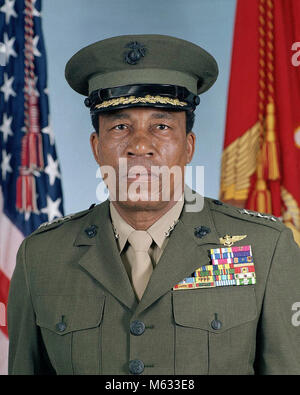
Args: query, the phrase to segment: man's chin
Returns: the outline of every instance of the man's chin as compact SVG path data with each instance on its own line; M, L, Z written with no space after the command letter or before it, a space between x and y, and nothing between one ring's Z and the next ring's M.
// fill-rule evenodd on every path
M134 208L136 210L152 210L161 209L165 207L170 206L171 201L173 204L182 199L183 189L181 185L171 186L166 187L168 188L162 188L160 184L159 189L151 188L150 183L144 188L131 188L131 184L127 190L123 190L118 188L117 193L112 193L110 188L110 201L116 201L119 206L130 209Z
M128 210L143 211L154 211L163 209L163 208L168 206L170 203L169 201L165 201L159 200L160 201L155 201L147 200L149 201L141 200L131 200L127 199L129 200L120 200L116 201L117 205L118 205L123 208Z
M182 194L177 193L174 199L174 192L170 194L173 197L167 196L163 196L162 193L155 195L150 196L146 194L144 196L140 194L130 193L127 195L125 200L121 195L119 199L111 199L116 201L117 205L125 209L130 210L140 211L161 210L165 208L173 206L176 202L182 198Z

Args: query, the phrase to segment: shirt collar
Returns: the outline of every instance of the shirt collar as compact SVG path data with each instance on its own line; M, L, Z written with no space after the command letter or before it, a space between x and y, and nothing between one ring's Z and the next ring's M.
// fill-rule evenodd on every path
M179 199L174 206L169 210L153 224L146 230L150 235L159 248L161 248L167 236L166 234L169 230L177 221L181 213L184 203L183 195L180 201ZM110 203L110 211L113 227L115 228L115 232L118 236L118 241L120 252L121 253L124 248L126 243L129 236L135 229L124 220L118 212L111 201Z
M147 231L158 246L160 248L162 248L163 243L168 236L166 235L171 227L175 224L179 217L183 207L184 201L183 196L181 200L180 200L169 210L153 224L147 229Z
M118 236L117 240L119 245L120 253L121 253L124 248L126 243L129 236L135 229L124 220L118 212L110 200L110 211L113 227L115 228L115 232Z

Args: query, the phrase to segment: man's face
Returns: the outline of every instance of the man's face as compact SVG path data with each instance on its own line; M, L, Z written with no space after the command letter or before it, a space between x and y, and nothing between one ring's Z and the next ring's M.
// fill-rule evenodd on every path
M114 169L116 176L116 192L111 191L113 184L106 177L111 197L117 200L120 205L137 209L153 209L162 207L172 200L177 200L174 191L182 193L184 185L184 166L191 161L194 152L195 138L193 132L186 134L186 116L184 111L172 111L156 108L140 108L136 107L109 112L99 115L99 135L92 133L91 138L91 145L96 161L100 165L102 174L105 178L103 166L109 166ZM160 166L165 166L164 171L174 169L177 175L169 177L170 185L166 181L166 177L159 173ZM162 192L168 190L171 198L166 199ZM126 192L126 198L121 194Z

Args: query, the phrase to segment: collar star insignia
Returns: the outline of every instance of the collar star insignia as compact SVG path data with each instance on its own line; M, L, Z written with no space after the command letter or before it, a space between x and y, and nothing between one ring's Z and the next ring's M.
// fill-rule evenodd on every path
M247 237L247 235L241 235L231 236L227 234L228 235L222 236L224 237L219 238L221 244L222 244L228 247L232 246L235 242L239 241Z

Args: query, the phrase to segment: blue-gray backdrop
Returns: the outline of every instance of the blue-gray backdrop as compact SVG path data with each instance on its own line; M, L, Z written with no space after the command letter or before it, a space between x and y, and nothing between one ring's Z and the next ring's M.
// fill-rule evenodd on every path
M67 61L74 53L84 46L101 39L124 34L136 34L151 33L172 35L198 44L213 54L219 64L220 74L215 86L202 96L201 104L196 111L196 120L194 130L197 136L197 145L192 165L205 165L205 196L218 197L219 192L220 166L225 124L228 82L229 78L236 0L59 0L43 0L43 23L48 62L48 73L51 123L56 139L57 150L61 168L66 214L82 210L88 207L91 203L96 202L96 188L99 182L96 176L97 166L92 156L89 143L89 135L92 130L88 110L83 104L83 97L71 90L64 78L64 68Z

